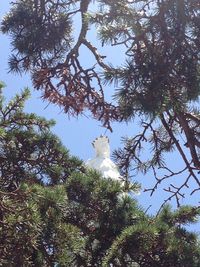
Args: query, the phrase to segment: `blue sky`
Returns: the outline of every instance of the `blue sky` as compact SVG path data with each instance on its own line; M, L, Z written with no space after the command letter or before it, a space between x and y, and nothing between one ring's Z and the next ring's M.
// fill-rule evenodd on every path
M5 94L8 99L27 86L31 89L32 98L27 102L26 109L27 112L34 112L47 118L56 120L57 123L53 130L61 139L65 146L70 150L71 154L75 155L86 161L89 158L93 157L94 153L91 143L97 136L105 133L105 130L100 123L88 117L84 116L78 118L70 118L65 114L57 107L45 102L40 99L41 94L32 87L29 74L21 76L8 73L8 67L7 63L9 54L11 52L10 41L7 36L0 35L0 40L1 44L0 55L1 62L0 67L0 80L4 81L7 86L5 90ZM109 137L111 146L111 151L119 147L122 136L133 136L139 128L136 122L128 125L124 124L116 123L113 126L113 134L108 131L105 134ZM159 207L166 195L162 190L157 190L154 196L150 197L148 193L143 193L137 197L142 206L146 209L149 205L153 205L149 212L155 212ZM151 175L146 175L144 178L140 173L137 178L142 181L142 185L149 186L153 185L155 181ZM106 54L110 54L111 61L117 63L124 60L120 58L118 51L110 53L109 48L107 48ZM0 5L0 19L9 9L9 1L3 0ZM177 159L176 154L170 156L171 164L177 165L181 164ZM90 58L88 58L88 54L83 51L82 59L89 63ZM95 37L91 34L90 39L96 41ZM112 88L107 88L106 90L113 90ZM183 204L187 204L188 200L186 202L182 202ZM198 230L197 225L194 229ZM107 93L109 96L109 91Z

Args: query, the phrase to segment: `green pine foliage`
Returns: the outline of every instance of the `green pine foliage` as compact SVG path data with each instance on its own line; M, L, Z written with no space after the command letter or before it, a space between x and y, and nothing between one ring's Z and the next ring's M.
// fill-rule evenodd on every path
M169 178L184 177L181 184L177 185L176 178L163 189L169 193L169 200L174 197L180 206L179 200L184 196L185 189L190 187L189 184L196 183L193 193L198 191L200 187L198 175L200 168L200 162L199 149L200 145L199 132L199 113L192 108L193 103L198 107L200 94L199 35L200 31L199 16L199 1L193 0L181 0L173 1L169 0L153 1L125 1L102 1L99 10L91 14L90 22L96 26L100 40L105 48L109 45L121 47L123 61L119 67L110 66L104 69L104 80L106 84L113 84L115 88L114 98L117 102L120 114L123 120L130 123L135 119L141 121L141 131L132 138L123 138L123 148L116 151L115 157L121 169L124 174L136 175L138 170L155 177L154 187L146 189L153 194L158 187ZM175 149L185 167L181 168L172 165L167 161L168 153L172 153ZM143 155L150 152L148 159L144 159ZM128 170L136 170L131 172Z
M109 11L106 5L102 13L103 19L99 20L94 17L93 19L99 26L99 33L101 41L117 45L123 44L126 45L127 62L116 73L107 71L105 77L107 81L114 76L118 81L119 85L119 89L116 95L126 119L130 119L135 115L137 111L146 114L153 116L157 116L161 113L173 109L177 111L186 107L188 102L197 99L199 95L199 63L198 58L199 44L198 40L199 36L199 29L198 17L199 7L196 0L182 1L176 1L166 0L161 2L157 1L137 1L138 4L132 0L132 5L125 4L115 3L108 1ZM135 112L131 108L135 107Z
M49 66L54 66L58 61L62 59L65 52L69 50L72 41L71 30L71 20L65 12L68 1L61 1L62 3L50 0L46 6L44 0L33 0L27 1L23 0L21 1L16 1L8 14L4 18L1 27L2 32L11 34L12 38L12 44L15 48L14 51L9 60L10 69L15 72L27 71L31 67L36 67L34 68Z
M42 90L44 98L63 108L65 112L77 116L87 109L111 131L111 120L131 122L133 118L139 118L141 122L141 132L132 138L124 138L124 148L116 151L115 156L122 173L128 178L129 170L151 172L156 179L156 185L148 191L154 192L162 182L173 177L186 176L185 180L177 186L171 183L165 190L171 195L166 201L174 197L180 207L180 199L184 196L183 190L189 187L190 180L195 181L196 187L192 193L198 192L200 187L199 177L200 163L199 155L200 139L200 121L199 110L192 107L199 97L200 88L199 61L200 13L199 0L136 0L83 0L16 0L11 3L11 10L1 21L1 31L10 36L13 49L9 62L10 71L25 72L30 71L35 88ZM99 173L87 170L79 159L72 157L56 136L49 130L55 123L23 111L24 104L30 93L26 89L6 104L2 92L4 85L0 82L0 266L85 267L180 267L200 267L200 248L197 234L189 232L184 226L196 222L200 213L199 208L187 206L181 207L174 211L168 206L163 206L158 216L148 216L133 198L126 194L120 184L109 179L103 179ZM122 57L126 61L118 67L107 63L94 44L88 40L88 31L95 28L102 46L123 46ZM173 169L165 162L165 153L178 152L184 164L183 169ZM104 84L114 85L115 93L115 104L107 102L104 95ZM86 67L80 55L85 47L95 61L92 66ZM144 146L151 150L151 156L144 160ZM78 17L81 28L75 32Z
M0 147L0 214L0 266L52 266L54 262L58 262L57 257L62 261L64 251L66 251L66 247L77 246L78 238L71 240L72 232L76 237L77 228L66 223L62 224L63 216L61 207L65 206L66 202L66 193L63 185L72 172L84 169L80 160L75 157L70 156L68 151L61 143L57 136L51 133L50 128L55 124L54 121L49 121L34 114L28 114L23 111L24 105L26 100L30 94L28 88L9 101L5 101L3 96L4 84L1 84L0 105ZM66 242L63 247L59 242L60 238L63 234L62 244ZM51 251L53 248L56 252Z
M124 138L123 149L117 151L115 155L122 172L128 177L134 175L139 171L148 173L156 178L154 187L148 190L153 194L158 185L168 178L185 177L179 187L175 182L169 183L168 187L162 188L169 191L169 200L175 198L179 206L185 190L192 181L196 184L193 192L198 192L200 185L198 174L200 167L199 149L200 145L200 133L199 128L200 118L198 109L194 108L198 103L200 92L199 39L200 33L199 12L199 0L136 0L68 0L16 0L11 3L11 9L1 22L1 31L10 36L13 49L9 62L10 70L20 72L30 71L34 87L42 92L42 97L52 103L62 107L63 111L73 116L77 116L88 109L94 118L101 121L103 126L112 131L112 121L132 123L133 119L141 121L141 132L129 139ZM184 166L179 169L169 166L167 159L168 154L176 150ZM109 63L109 55L111 50L120 47L115 52L121 60L119 66L115 66L115 62ZM114 90L112 103L108 102L104 93L107 85L112 86ZM150 157L143 163L143 150L146 146L151 153ZM86 52L91 58L91 62L85 62L85 57L80 55ZM100 53L100 46L104 47L108 57ZM99 41L99 46L94 40L95 31Z
M129 198L128 196L122 197L123 190L119 183L111 180L104 180L98 173L89 171L86 175L76 174L76 173L71 176L67 183L67 191L70 201L70 208L68 211L68 218L69 222L78 226L83 232L87 239L86 245L86 249L88 257L81 260L85 261L85 266L101 266L102 257L109 248L113 241L120 233L122 229L126 226L139 222L144 215L142 209L138 207L138 205L136 201Z
M68 150L64 147L56 136L50 132L50 127L54 125L54 121L49 121L34 114L28 114L23 112L25 101L29 96L29 92L27 88L20 95L16 95L12 100L5 104L3 100L3 95L2 90L0 96L0 126L1 132L0 136L1 146L0 154L1 168L1 185L4 189L9 191L17 188L21 181L27 181L28 183L53 184L64 182L75 169L77 170L81 168L81 161L75 157L70 157Z
M183 226L196 222L200 212L198 208L186 206L174 211L168 206L163 208L158 217L147 215L134 199L124 192L124 188L119 182L102 178L98 172L86 169L81 161L71 156L56 136L51 133L50 128L54 122L48 121L33 114L24 113L23 107L29 93L27 89L6 104L1 91L1 132L0 193L0 266L4 267L25 267L32 266L51 267L55 266L64 267L81 267L85 266L100 267L106 266L143 267L159 266L168 267L197 267L200 263L200 251L198 237L195 233L190 232Z
M155 266L153 267L188 266L199 266L200 263L199 258L199 246L196 247L197 240L194 234L187 232L183 227L177 227L175 224L171 225L167 224L160 216L155 220L149 221L126 228L121 234L113 243L108 253L103 261L103 266L110 266L111 262L115 266L136 266L146 267ZM192 253L188 250L192 249Z

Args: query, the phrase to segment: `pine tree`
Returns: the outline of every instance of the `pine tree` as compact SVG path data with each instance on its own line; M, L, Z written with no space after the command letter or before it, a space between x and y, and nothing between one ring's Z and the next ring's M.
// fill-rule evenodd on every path
M0 143L1 147L0 154L0 233L0 266L7 266L49 266L53 266L53 264L56 253L51 254L51 243L49 239L56 231L55 243L58 243L57 238L63 234L63 240L70 240L71 244L78 242L78 238L73 243L72 232L76 238L77 228L67 224L62 225L62 214L59 205L64 205L65 201L66 195L63 185L70 175L75 171L81 170L83 167L81 161L75 157L70 156L68 150L63 146L58 138L50 132L50 127L54 125L54 121L49 121L34 114L25 113L23 110L25 102L29 95L28 89L25 89L21 94L17 95L7 103L3 96L3 84L1 84L0 93Z
M195 267L200 265L200 252L198 236L186 230L183 225L195 222L200 214L200 209L187 206L173 212L168 205L163 209L158 217L148 216L133 198L123 194L123 186L119 182L103 178L97 171L87 170L79 159L72 157L56 136L52 134L50 128L54 123L32 114L28 114L23 111L25 101L29 94L27 89L7 103L3 98L2 89L3 85L1 85L0 103L1 119L1 157L0 168L1 172L0 195L0 266L10 267L17 266L51 267L56 266L62 267L105 266L144 266Z
M38 0L17 0L12 3L11 11L4 17L1 26L2 32L10 35L14 49L9 61L10 70L17 72L30 71L34 87L41 90L44 98L55 104L63 107L66 113L77 116L87 109L111 131L111 121L129 121L138 117L141 121L142 132L132 138L124 139L124 149L116 151L115 155L122 172L127 178L130 168L144 172L152 170L156 180L155 186L149 190L153 193L163 180L185 174L186 178L180 186L172 184L164 190L170 193L168 200L175 198L179 207L179 199L184 196L183 189L188 188L191 178L195 181L197 186L192 193L198 191L200 187L198 176L199 168L199 112L195 105L199 95L199 0L157 0L153 1L107 0L92 1L68 0L48 1ZM1 177L0 190L0 253L2 266L82 266L173 267L196 267L200 265L200 256L199 241L197 235L186 230L184 226L197 220L200 208L186 206L173 211L167 206L163 206L158 216L149 216L140 208L135 200L128 197L122 197L123 189L118 183L111 180L104 180L98 173L86 170L81 161L70 156L57 137L51 133L50 127L54 124L33 114L23 113L24 100L29 96L26 89L22 94L17 96L5 106L2 94L0 96L0 109L1 113L0 130L1 147L0 154ZM118 67L106 63L105 56L101 55L93 43L88 40L87 35L92 25L98 30L99 38L103 46L124 46L126 62ZM165 154L177 149L185 165L181 170L172 170L165 161ZM116 104L107 102L104 96L104 83L114 84ZM94 64L87 68L79 56L82 47L86 47L95 60ZM152 157L144 163L141 152L147 142L152 149ZM77 15L80 19L81 29L77 39L73 34L74 20ZM159 170L165 171L164 176L160 176ZM185 142L180 141L179 133Z
M184 177L181 184L172 183L164 189L170 194L168 200L175 198L179 206L179 199L184 197L184 192L193 181L196 185L191 193L198 192L200 185L198 174L200 168L199 151L200 144L199 133L199 111L196 106L199 95L199 35L200 31L199 16L199 0L149 0L145 1L115 0L84 1L76 0L49 1L37 0L17 0L12 3L11 11L5 16L1 24L2 33L10 34L14 51L9 60L10 70L18 72L31 71L34 88L42 90L42 97L62 107L67 114L76 116L87 110L106 127L112 131L111 121L123 121L130 122L135 118L141 122L141 132L131 138L124 138L124 149L116 151L115 155L122 172L126 177L134 173L129 173L129 169L145 172L150 171L157 179L154 187L149 189L152 195L164 180L179 176ZM122 57L126 59L119 67L107 63L105 56L100 54L97 47L88 39L87 35L90 30L96 29L101 45L112 50L116 46L122 46ZM183 168L173 168L165 161L166 154L176 150L183 163ZM115 89L115 103L107 102L104 96L105 83L113 85ZM82 47L87 48L95 63L86 68L80 57ZM145 163L142 157L142 151L147 142L152 152L151 156ZM74 32L79 18L81 29L76 39Z

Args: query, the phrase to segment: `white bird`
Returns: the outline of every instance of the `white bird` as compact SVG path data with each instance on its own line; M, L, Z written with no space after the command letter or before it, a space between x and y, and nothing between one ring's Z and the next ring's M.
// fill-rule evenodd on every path
M86 167L87 166L90 168L97 170L101 173L104 178L109 178L122 181L122 177L121 177L117 167L115 163L110 159L110 150L109 141L108 137L104 136L100 136L94 140L92 144L95 150L96 154L94 158L93 159L89 159L86 163Z

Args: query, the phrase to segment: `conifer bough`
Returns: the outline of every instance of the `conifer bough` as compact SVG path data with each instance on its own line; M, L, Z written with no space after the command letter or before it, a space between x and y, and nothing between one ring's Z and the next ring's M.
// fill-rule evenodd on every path
M143 1L115 0L98 1L48 0L19 0L13 2L11 10L2 21L1 28L4 33L10 34L14 51L9 62L11 71L31 71L34 87L42 91L43 97L63 108L66 113L73 115L80 115L86 110L90 110L93 116L102 122L105 127L112 129L111 121L130 121L136 117L141 120L142 132L130 139L124 139L124 149L115 152L116 158L123 174L127 177L129 169L144 172L151 170L156 180L155 187L148 189L152 194L163 181L175 177L184 176L182 183L171 183L165 190L170 194L166 201L175 198L179 206L179 199L184 197L185 189L193 185L191 195L200 189L200 182L197 175L200 170L199 150L200 146L200 116L195 104L199 97L200 85L199 67L200 35L200 4L198 0L147 0ZM119 68L108 63L108 59L99 53L98 49L88 37L88 33L93 26L98 30L98 36L103 48L108 46L110 50L117 46L122 46L122 57L126 59ZM183 163L182 168L172 167L166 163L165 158L166 153L176 149ZM116 90L114 103L107 102L104 96L106 82L112 84ZM86 68L80 57L83 47L87 49L95 62ZM145 163L142 159L141 150L147 142L151 145L152 155ZM76 38L74 32L77 17L80 21L80 30Z
M185 206L173 211L169 206L165 206L157 217L153 216L148 216L138 204L136 200L128 196L122 198L123 188L120 182L102 178L99 173L85 169L81 161L69 155L68 150L64 147L56 136L51 133L50 126L54 123L34 114L28 114L23 111L24 102L28 95L27 89L6 104L0 91L0 146L0 266L33 267L51 267L55 266L64 267L109 267L113 266L136 267L189 267L200 267L200 249L197 235L186 230L184 225L196 222L200 213L200 208Z

